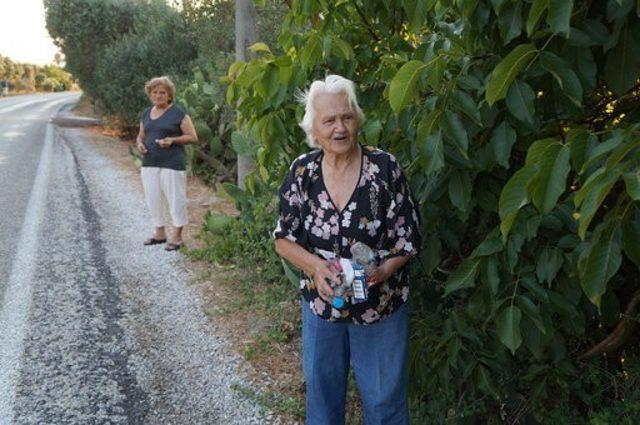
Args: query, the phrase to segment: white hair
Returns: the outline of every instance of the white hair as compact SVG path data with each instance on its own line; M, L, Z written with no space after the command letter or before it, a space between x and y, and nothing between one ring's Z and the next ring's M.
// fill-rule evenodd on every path
M299 125L305 131L308 145L314 148L319 146L311 134L312 126L315 112L314 101L318 93L329 93L333 94L344 93L347 97L348 103L357 116L359 126L364 122L365 118L364 114L357 101L354 82L339 75L329 75L323 80L317 80L312 83L309 88L298 96L299 101L305 105L305 113Z

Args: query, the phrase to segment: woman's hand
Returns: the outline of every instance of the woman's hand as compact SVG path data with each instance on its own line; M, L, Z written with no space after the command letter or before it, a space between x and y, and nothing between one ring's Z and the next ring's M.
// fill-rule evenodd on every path
M340 278L338 272L331 265L328 261L324 261L316 267L312 274L315 285L321 298L330 303L334 293L332 287L338 285L340 282Z
M386 260L375 268L373 272L367 275L367 283L369 287L379 284L387 280L398 270L404 266L411 257L412 256L397 256Z
M390 263L387 261L374 268L373 272L369 273L367 276L367 283L369 287L376 285L383 282L387 280L392 276L395 271L396 270L392 268Z
M136 138L136 147L138 151L141 155L145 155L149 152L145 145L144 142L145 139L144 126L142 122L140 122L139 131L139 132Z
M143 142L137 141L136 143L136 147L138 151L141 155L145 155L149 152L148 151L146 147Z
M165 137L167 138L160 139L156 139L156 142L160 147L165 149L170 147L173 143L173 139L169 137Z

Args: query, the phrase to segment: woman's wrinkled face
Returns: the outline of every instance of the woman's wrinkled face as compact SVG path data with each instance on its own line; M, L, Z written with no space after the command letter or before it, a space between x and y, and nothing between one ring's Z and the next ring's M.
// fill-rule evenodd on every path
M337 154L343 154L349 152L357 144L358 124L356 112L350 107L347 97L345 93L329 93L323 92L316 95L314 102L315 113L312 125L311 133L313 137L320 146L326 153Z
M161 85L158 85L152 89L150 93L151 102L156 106L162 107L168 105L170 99L169 94L165 87Z

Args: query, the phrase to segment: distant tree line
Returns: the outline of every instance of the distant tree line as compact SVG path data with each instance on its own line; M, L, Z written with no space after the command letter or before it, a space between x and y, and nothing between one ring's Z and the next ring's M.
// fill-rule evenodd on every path
M32 92L37 91L54 92L70 90L74 84L72 76L58 65L49 65L41 66L16 62L13 61L8 57L0 55L0 81L5 80L8 82L10 91L15 92Z

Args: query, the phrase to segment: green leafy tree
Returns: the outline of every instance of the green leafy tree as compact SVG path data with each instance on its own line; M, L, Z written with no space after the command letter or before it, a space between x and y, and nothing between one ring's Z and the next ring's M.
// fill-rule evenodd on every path
M192 61L198 56L194 44L189 34L182 30L185 28L184 20L175 10L164 4L155 2L148 5L138 15L132 31L107 46L98 60L94 72L96 79L96 95L102 102L107 113L118 118L124 125L136 125L139 121L139 116L143 108L149 104L144 88L145 81L160 75L172 75L174 79L183 77L191 71Z
M84 91L91 96L96 96L96 91L100 82L96 76L95 69L106 48L132 29L137 17L143 12L145 3L132 0L44 0L47 29L54 42L60 49L65 56L66 67L79 82Z
M60 67L51 65L40 66L29 64L23 64L15 62L8 58L0 56L0 80L7 80L12 90L25 91L25 92L36 91L59 91L70 90L73 86L73 81L71 75Z
M246 171L238 172L237 156L244 153L234 149L241 135L232 131L236 128L234 105L228 105L225 101L226 86L220 82L220 78L226 74L226 69L233 63L236 56L235 37L229 36L235 33L235 1L227 0L181 0L182 14L196 43L198 51L198 58L194 63L195 69L192 77L183 82L180 96L180 100L194 120L201 142L196 152L196 161L205 166L197 169L211 181L236 181L236 174L246 175ZM264 43L275 43L282 21L289 8L283 3L277 1L266 4L256 4L253 28L256 38Z
M361 134L363 142L392 151L404 166L421 209L424 245L414 268L411 376L416 417L454 419L476 414L491 421L532 413L538 420L563 410L586 418L596 402L603 406L624 398L626 393L611 389L605 381L639 378L616 359L638 363L637 337L629 331L637 319L640 255L640 111L638 79L640 75L640 5L634 0L583 1L579 0L385 0L321 1L295 0L279 38L281 50L255 44L256 59L231 65L227 77L227 102L238 105L239 148L254 155L259 171L248 178L246 193L230 187L245 209L272 196L292 160L306 149L298 123L303 111L292 99L312 80L334 72L355 80L360 89L360 101L368 117Z
M47 27L50 34L65 56L66 66L78 80L82 89L99 102L106 113L114 117L125 127L136 124L141 110L148 103L143 88L149 78L160 75L184 76L191 68L191 63L197 56L194 42L179 12L162 1L108 0L45 0Z

